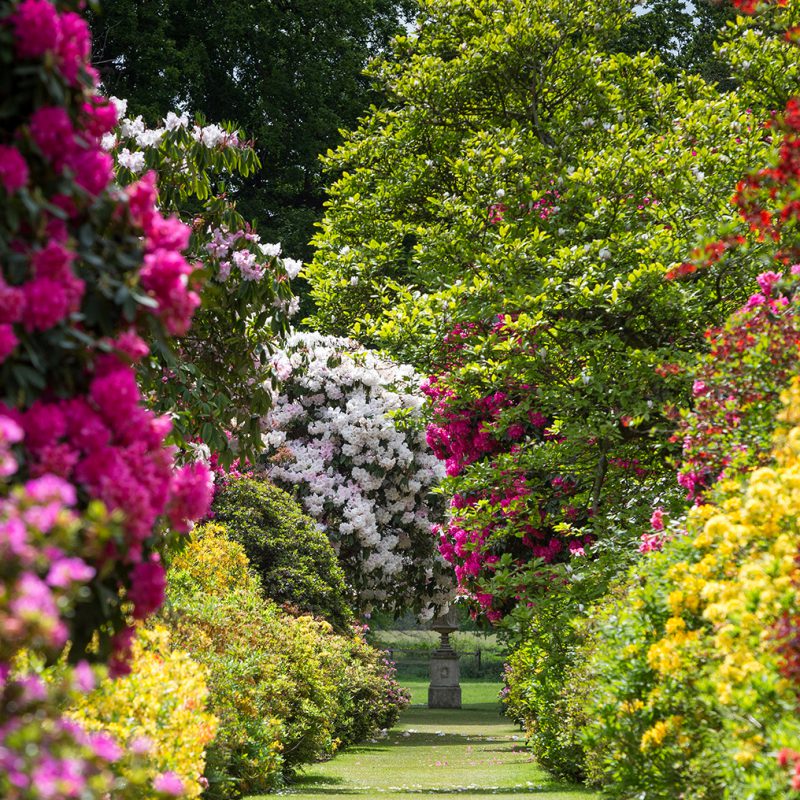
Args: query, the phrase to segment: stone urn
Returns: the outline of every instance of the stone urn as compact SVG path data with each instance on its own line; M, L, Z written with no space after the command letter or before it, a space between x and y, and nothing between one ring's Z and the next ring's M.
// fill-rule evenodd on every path
M454 609L447 614L437 618L431 628L441 635L441 641L437 650L432 653L430 664L430 683L428 693L428 708L449 708L460 709L462 705L461 696L459 658L449 641L449 635L458 629L456 613Z

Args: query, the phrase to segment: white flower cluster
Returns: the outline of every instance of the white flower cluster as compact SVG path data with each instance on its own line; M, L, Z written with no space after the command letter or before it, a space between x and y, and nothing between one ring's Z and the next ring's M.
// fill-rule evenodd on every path
M269 477L297 495L307 512L325 527L352 586L358 594L363 610L375 606L390 610L415 608L426 616L448 605L452 590L450 571L438 555L430 525L440 520L443 512L441 498L430 493L443 476L442 466L426 445L421 413L424 399L419 390L421 379L411 367L394 363L349 340L307 333L291 335L284 350L273 357L274 370L284 383L273 407L262 421Z
M281 244L262 243L259 235L251 230L230 231L225 226L207 229L212 239L205 246L210 257L218 262L216 279L222 283L230 280L234 266L239 277L245 281L260 281L267 275L278 281L295 279L302 269L302 262L289 258L279 258L281 251ZM285 299L277 296L273 305L292 317L299 309L299 298Z
M102 147L109 152L116 147L120 139L129 140L130 145L135 144L140 150L132 150L125 146L118 154L118 163L136 174L145 168L145 156L143 151L149 148L158 147L167 133L190 128L190 117L185 111L180 114L169 112L163 121L163 125L152 129L147 127L141 116L133 118L124 116L127 109L127 100L111 97L110 99L116 109L119 120L118 133L107 133L102 140ZM209 148L222 147L238 147L240 143L237 134L225 131L220 125L210 124L202 127L197 125L191 126L191 138Z

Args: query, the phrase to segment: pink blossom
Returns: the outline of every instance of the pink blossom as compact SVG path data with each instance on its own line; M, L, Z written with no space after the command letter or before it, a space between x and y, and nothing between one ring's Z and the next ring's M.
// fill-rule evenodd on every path
M523 437L525 432L525 429L523 425L519 423L515 423L510 426L507 431L509 437L514 440L517 440Z
M767 302L767 298L763 294L757 293L751 296L746 303L743 309L751 310L765 304Z
M90 150L74 150L66 155L65 165L73 172L75 183L92 196L97 196L106 188L113 178L113 159L109 154L98 150L88 149Z
M154 214L147 231L148 237L148 249L153 250L161 249L177 251L183 251L188 247L191 231L188 225L182 222L175 216L165 218L158 214Z
M29 449L35 452L45 446L53 443L63 435L66 429L66 424L64 416L58 405L37 400L21 417L20 421L25 431L26 443Z
M70 297L62 284L48 278L37 278L23 285L25 297L25 304L22 322L27 332L48 330L62 321L68 316L70 307Z
M131 669L129 663L133 641L136 630L132 627L125 627L119 631L113 636L111 641L112 649L112 655L108 663L108 669L110 677L121 677L130 674Z
M26 59L39 58L49 51L55 50L59 43L61 36L61 27L58 14L52 3L47 0L23 0L17 7L10 19L14 29L16 51L19 57Z
M185 789L183 782L177 774L173 772L166 772L157 776L153 782L153 786L156 791L175 796L180 796L184 793Z
M154 744L150 738L145 736L136 736L131 742L129 748L131 752L137 755L145 755L149 753L153 750Z
M22 317L24 310L25 298L24 293L20 288L9 286L0 274L0 323L11 323L18 322Z
M149 353L149 347L139 335L133 329L129 329L118 336L116 340L112 342L113 347L127 357L133 363L137 363Z
M4 186L6 193L10 195L27 185L29 176L29 172L27 164L23 156L15 147L11 146L0 145L0 182Z
M166 250L157 250L145 256L144 264L140 276L143 288L158 301L158 314L167 331L174 335L183 335L189 328L194 310L200 303L199 295L187 288L187 279L193 269L179 253Z
M58 44L57 52L60 70L66 79L71 85L76 86L80 67L87 67L91 47L89 29L84 19L79 15L73 12L66 12L60 18L61 38ZM86 70L92 75L93 69Z
M88 133L98 139L108 132L112 131L117 124L117 111L115 106L105 98L98 95L91 97L91 102L85 102L82 106L82 121Z
M155 206L157 197L155 172L149 171L139 180L126 188L130 213L133 221L147 234L150 230L156 215Z
M131 367L121 367L107 374L96 378L91 382L89 394L100 412L103 418L112 428L124 426L129 419L133 410L138 404L140 395L134 372Z
M69 115L63 107L56 107L46 106L38 109L31 115L30 126L31 136L45 157L51 160L59 167L63 163L66 156L75 149L74 138L75 134Z
M53 563L47 576L46 581L49 586L63 589L68 588L75 583L86 583L94 577L95 573L95 569L89 566L82 559L71 557L66 557L58 560Z
M41 503L56 502L68 507L73 507L77 502L77 496L75 488L72 484L56 476L46 475L41 477L27 481L25 485L25 490L28 496L36 502Z
M62 279L65 274L71 270L71 266L75 258L75 253L68 250L61 244L51 241L46 247L38 250L32 255L31 260L35 276L47 277L56 280Z
M170 501L167 510L167 515L173 528L179 532L185 532L189 529L191 521L203 518L208 513L213 497L213 477L208 468L199 462L185 466L173 476Z
M692 388L694 397L698 397L703 396L708 393L709 389L707 385L703 381L699 380L695 380Z
M9 608L14 615L29 623L35 623L46 631L50 642L54 646L61 646L66 642L67 634L66 628L60 621L59 611L52 593L45 583L32 573L23 573L16 585L15 595L9 604Z
M773 287L779 282L782 277L782 274L771 271L767 271L757 276L756 281L763 294L768 297L771 295Z
M653 530L658 531L664 531L664 509L659 507L655 509L650 519L650 523Z
M24 436L23 428L12 418L0 413L0 445L6 446L10 444L15 444L23 440Z
M643 534L640 541L639 552L646 553L656 551L660 551L663 547L664 540L662 535L658 534Z
M19 342L15 334L12 326L8 324L0 324L0 363L4 362L15 349Z
M568 544L568 548L571 555L577 557L581 557L586 555L585 550L580 541L572 540Z
M75 685L78 690L84 693L88 693L94 689L96 685L96 681L94 673L90 665L85 660L77 663L73 669L73 680Z
M144 619L159 608L164 602L166 583L164 568L158 560L152 560L135 565L130 574L130 587L128 591L128 597L134 605L133 615L135 619Z
M122 755L122 750L110 735L103 733L92 733L90 736L90 746L93 752L99 757L108 762L113 762L118 760Z

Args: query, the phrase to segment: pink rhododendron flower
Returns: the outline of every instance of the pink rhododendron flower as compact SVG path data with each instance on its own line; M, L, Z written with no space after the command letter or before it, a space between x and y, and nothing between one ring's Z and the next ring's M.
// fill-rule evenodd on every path
M655 509L650 519L650 523L653 530L658 531L664 531L664 509L659 507Z
M782 277L782 274L771 271L767 271L757 276L756 281L763 294L768 297L771 295L773 287L779 282Z
M92 196L97 196L106 188L113 178L113 160L110 155L99 150L74 150L65 158L65 164L73 172L75 183L84 189Z
M70 308L70 296L62 284L48 278L37 278L23 285L23 289L25 296L25 303L22 322L27 332L48 330L62 321L68 316Z
M156 174L151 170L138 181L128 186L125 191L128 197L128 203L131 217L135 224L139 225L145 233L149 232L156 214L155 208L157 196L156 183Z
M31 136L45 157L51 160L59 167L64 161L65 157L73 151L75 147L74 139L75 135L72 123L66 110L61 106L54 107L46 106L37 109L31 116L30 125Z
M132 329L121 334L112 342L112 346L127 357L133 363L137 363L149 353L149 347L139 335Z
M25 485L25 490L28 496L33 500L40 503L55 502L70 507L74 506L77 502L77 495L75 487L69 482L52 475L46 475L39 478L27 481Z
M133 615L135 619L144 619L159 608L164 603L166 584L166 579L163 566L157 559L136 564L130 575L131 585L128 591L128 597L134 605Z
M73 680L75 685L78 690L84 693L88 693L94 689L96 685L96 679L93 671L90 665L85 661L80 661L73 669Z
M644 554L650 552L659 551L663 548L664 540L663 535L659 534L643 534L640 539L639 552Z
M24 0L17 7L11 17L11 21L14 31L16 52L19 57L27 59L39 58L49 51L54 51L58 45L61 38L61 26L56 8L49 0Z
M176 796L180 796L184 793L185 789L183 782L177 774L173 772L166 772L157 776L153 782L153 788L157 791Z
M108 663L108 669L110 677L121 677L130 674L131 668L129 663L130 659L133 640L136 632L134 627L126 627L116 633L112 638L111 643L113 651Z
M745 309L750 310L754 309L761 305L763 305L767 302L767 298L762 294L756 293L749 298L744 307Z
M24 293L20 288L9 286L0 275L0 324L17 322L21 320L24 310L25 298Z
M507 431L509 437L514 440L517 440L523 437L525 432L525 427L519 423L510 425Z
M175 216L164 218L159 214L155 214L147 230L149 248L153 250L161 249L177 251L183 251L188 247L191 231L190 227Z
M71 557L65 557L54 562L47 575L46 582L49 586L59 588L67 588L75 583L85 583L91 580L95 574L95 569L87 565L82 559Z
M80 68L84 67L91 75L94 71L88 64L91 48L89 28L85 21L80 15L73 12L65 12L60 19L61 35L57 50L60 71L71 85L76 86Z
M100 95L95 95L90 102L85 102L82 106L82 121L87 131L93 136L99 139L105 134L113 130L117 123L117 111L115 105Z
M153 750L154 744L151 738L144 736L137 736L130 743L129 748L131 752L137 755L145 755L149 753Z
M144 265L140 273L142 286L158 301L158 314L167 330L174 335L183 335L189 328L194 310L200 303L199 295L187 288L188 277L193 270L182 255L176 252L167 250L157 250L145 256Z
M104 375L94 378L90 386L89 395L96 405L106 423L113 427L124 427L131 415L134 408L138 406L140 395L134 372L130 367L125 367L118 361L120 367Z
M571 540L568 544L568 548L571 555L577 557L581 557L587 555L583 546L580 541Z
M11 325L0 323L0 363L4 362L15 349L19 341L15 334Z
M29 172L27 163L21 153L15 147L11 146L0 145L0 182L4 186L6 193L11 194L26 186L29 178Z
M104 760L110 762L117 761L122 755L123 751L110 735L103 733L91 733L89 739L90 747L95 754Z
M171 525L178 532L188 532L192 520L200 519L207 515L213 496L213 477L210 471L204 464L198 462L185 466L175 473L172 481L170 503L166 511Z

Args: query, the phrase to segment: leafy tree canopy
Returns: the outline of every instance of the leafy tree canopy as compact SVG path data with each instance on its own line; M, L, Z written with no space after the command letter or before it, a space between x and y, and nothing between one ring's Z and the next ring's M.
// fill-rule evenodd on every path
M541 575L541 558L564 557L568 544L613 541L649 514L652 498L674 482L666 405L689 400L682 368L693 359L703 332L744 301L767 256L729 203L737 182L765 153L765 99L722 92L695 74L670 82L657 56L621 52L633 5L609 0L441 0L424 2L418 30L397 40L395 60L383 60L373 72L391 101L368 115L327 162L337 175L309 274L319 309L311 323L327 332L360 337L434 373L435 440L447 460L459 506L448 532L464 583L477 597L506 596L512 606L524 580L515 572L530 567L532 580ZM721 225L725 235L751 243L703 269L684 265L696 244ZM481 592L473 577L491 582L492 590ZM486 573L470 555L482 550ZM499 601L489 606L497 615L509 607ZM526 537L533 538L529 553L520 553Z
M362 71L370 57L384 49L397 29L408 0L211 0L200 4L184 0L107 0L91 19L94 38L94 58L109 93L128 99L130 110L154 122L176 108L202 113L212 120L233 119L255 138L264 170L243 182L239 209L246 218L256 218L267 241L281 241L287 254L303 257L322 203L318 154L339 141L339 128L349 127L376 96Z

